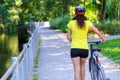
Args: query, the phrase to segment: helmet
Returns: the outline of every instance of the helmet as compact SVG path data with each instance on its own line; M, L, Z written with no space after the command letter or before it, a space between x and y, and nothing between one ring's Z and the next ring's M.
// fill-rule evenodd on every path
M75 9L75 12L84 12L85 11L85 7L81 6L77 6Z

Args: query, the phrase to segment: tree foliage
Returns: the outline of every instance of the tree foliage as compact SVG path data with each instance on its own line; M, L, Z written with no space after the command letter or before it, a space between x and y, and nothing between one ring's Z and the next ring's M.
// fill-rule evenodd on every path
M33 20L40 20L41 12L40 14L41 10L40 12L41 6L41 1L39 0L2 0L0 3L0 27L6 28L4 27L14 26L23 25Z
M28 23L32 21L40 21L53 20L59 17L70 14L71 10L70 7L75 7L77 5L82 5L86 7L86 15L90 20L95 21L100 21L107 20L118 19L118 12L119 6L118 1L120 0L68 0L70 1L66 0L1 0L0 3L0 27L5 27L14 26L23 25Z
M106 19L110 20L118 18L118 6L119 8L118 2L119 4L118 0L108 0L108 2L106 4L105 16L105 20Z

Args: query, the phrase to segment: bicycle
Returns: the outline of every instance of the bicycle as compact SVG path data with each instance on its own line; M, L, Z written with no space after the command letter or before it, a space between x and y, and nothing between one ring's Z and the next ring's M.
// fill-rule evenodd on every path
M106 78L104 70L100 63L99 59L98 58L99 52L100 54L101 48L97 46L95 46L93 47L94 42L95 44L99 44L102 42L100 41L94 41L92 42L88 42L90 46L90 52L89 65L89 71L91 75L91 80L111 80L108 78Z

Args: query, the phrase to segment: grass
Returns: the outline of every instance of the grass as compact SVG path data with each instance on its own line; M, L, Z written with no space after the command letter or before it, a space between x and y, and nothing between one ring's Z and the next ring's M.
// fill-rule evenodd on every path
M33 75L33 80L38 80L38 75L36 74Z
M39 54L38 53L34 60L34 64L38 64L39 63L38 58L39 58Z
M39 61L40 49L40 39L39 37L38 47L38 51L34 60L34 64L33 69L34 67L33 73L34 71L33 80L38 80L38 76L37 71Z
M100 46L102 49L102 54L106 56L111 59L118 64L120 64L120 38L117 39L109 40L104 43L105 44L100 44Z

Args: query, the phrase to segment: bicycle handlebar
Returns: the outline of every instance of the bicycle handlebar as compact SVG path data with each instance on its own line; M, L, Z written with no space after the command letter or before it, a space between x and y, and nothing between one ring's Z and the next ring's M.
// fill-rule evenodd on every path
M94 43L99 44L103 42L100 41L88 41L89 44L93 44Z

